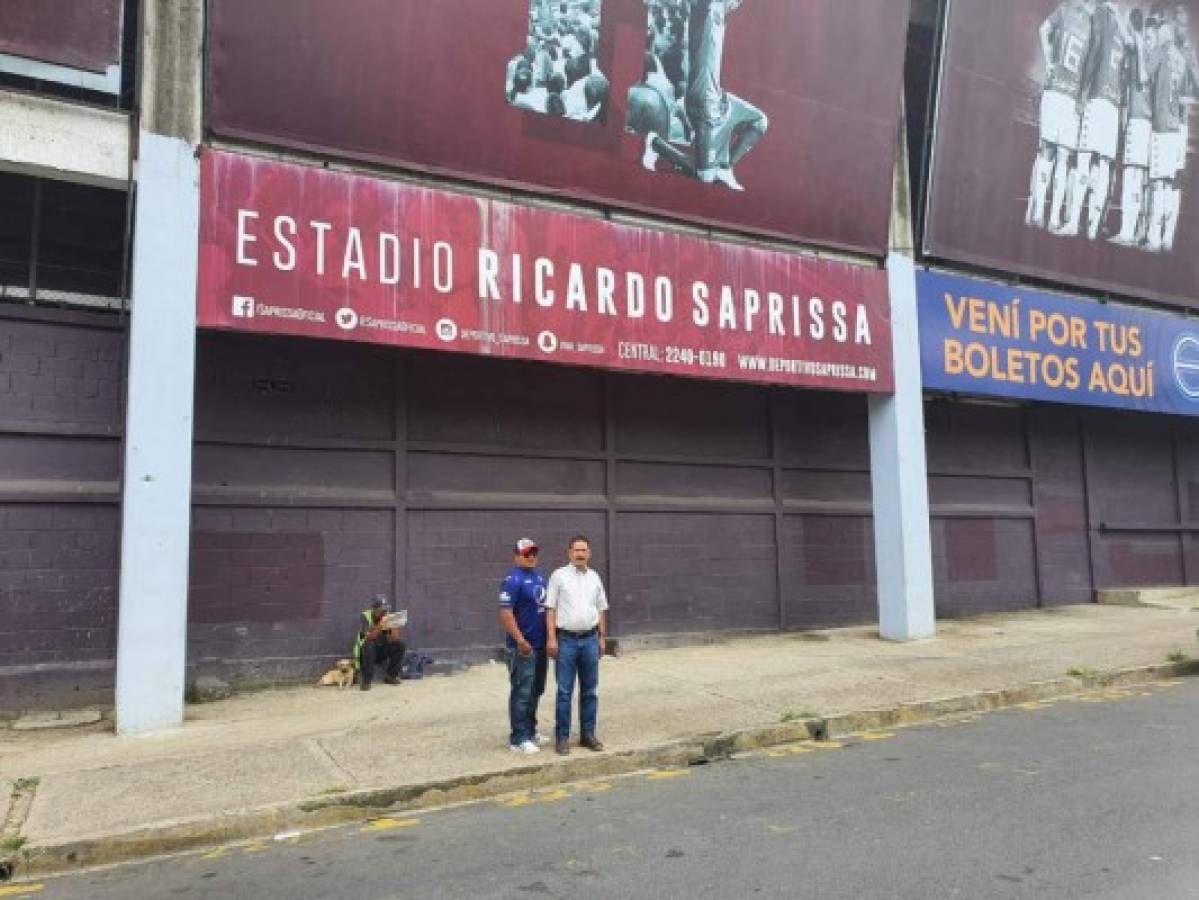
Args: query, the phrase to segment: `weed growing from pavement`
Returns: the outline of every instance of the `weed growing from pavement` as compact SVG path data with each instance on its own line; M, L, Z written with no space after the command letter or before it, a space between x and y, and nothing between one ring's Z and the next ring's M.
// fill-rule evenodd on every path
M1167 655L1167 661L1176 664L1186 663L1190 658L1187 653L1186 653L1180 649L1174 651Z
M14 852L20 850L27 842L27 838L20 835L13 835L0 838L0 851L9 852Z
M781 715L779 720L783 723L788 723L796 721L800 721L809 719L818 718L818 714L807 711L801 711L797 712L792 710L786 710Z
M14 791L23 793L34 790L40 783L40 777L21 777L15 781L13 787Z

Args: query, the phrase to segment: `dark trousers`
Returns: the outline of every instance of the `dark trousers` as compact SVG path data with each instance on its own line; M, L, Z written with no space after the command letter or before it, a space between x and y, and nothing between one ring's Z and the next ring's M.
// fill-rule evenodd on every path
M363 684L370 684L373 679L373 672L376 665L385 665L386 677L394 679L399 678L405 650L404 641L392 641L386 634L381 634L377 639L365 641L361 649L361 680Z
M547 652L543 649L533 651L529 656L521 656L517 650L509 648L508 661L510 680L509 712L510 720L510 744L517 745L533 738L537 731L537 706L545 689L547 673Z

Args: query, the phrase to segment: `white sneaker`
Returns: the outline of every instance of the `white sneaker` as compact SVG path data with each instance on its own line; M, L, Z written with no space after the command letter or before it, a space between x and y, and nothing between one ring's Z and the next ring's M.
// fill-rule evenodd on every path
M551 743L551 738L539 732L536 732L533 738L534 743L539 746L545 746Z
M531 740L526 740L519 745L520 752L527 754L532 754L540 752L540 748Z

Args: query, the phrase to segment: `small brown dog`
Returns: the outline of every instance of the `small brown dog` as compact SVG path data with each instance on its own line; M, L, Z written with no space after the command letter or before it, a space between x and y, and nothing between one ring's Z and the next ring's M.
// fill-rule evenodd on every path
M343 690L347 689L352 685L354 677L354 667L351 659L342 659L337 661L336 666L324 674L318 682L318 686L336 686Z

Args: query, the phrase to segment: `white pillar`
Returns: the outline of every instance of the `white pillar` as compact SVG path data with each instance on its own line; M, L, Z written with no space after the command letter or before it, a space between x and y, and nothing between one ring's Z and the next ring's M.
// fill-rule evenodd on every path
M195 151L200 137L203 13L202 0L143 0L141 25L140 108L136 171L136 200L122 509L122 537L116 683L116 727L123 734L152 731L182 725L186 652L199 220L199 166Z
M199 170L193 147L180 140L144 133L140 139L134 249L124 473L119 622L116 682L116 724L119 733L145 732L182 724L186 647L198 246Z
M935 629L926 456L914 261L908 256L892 252L887 261L890 296L896 394L870 398L869 415L875 549L880 634L885 639L901 641L932 637Z

